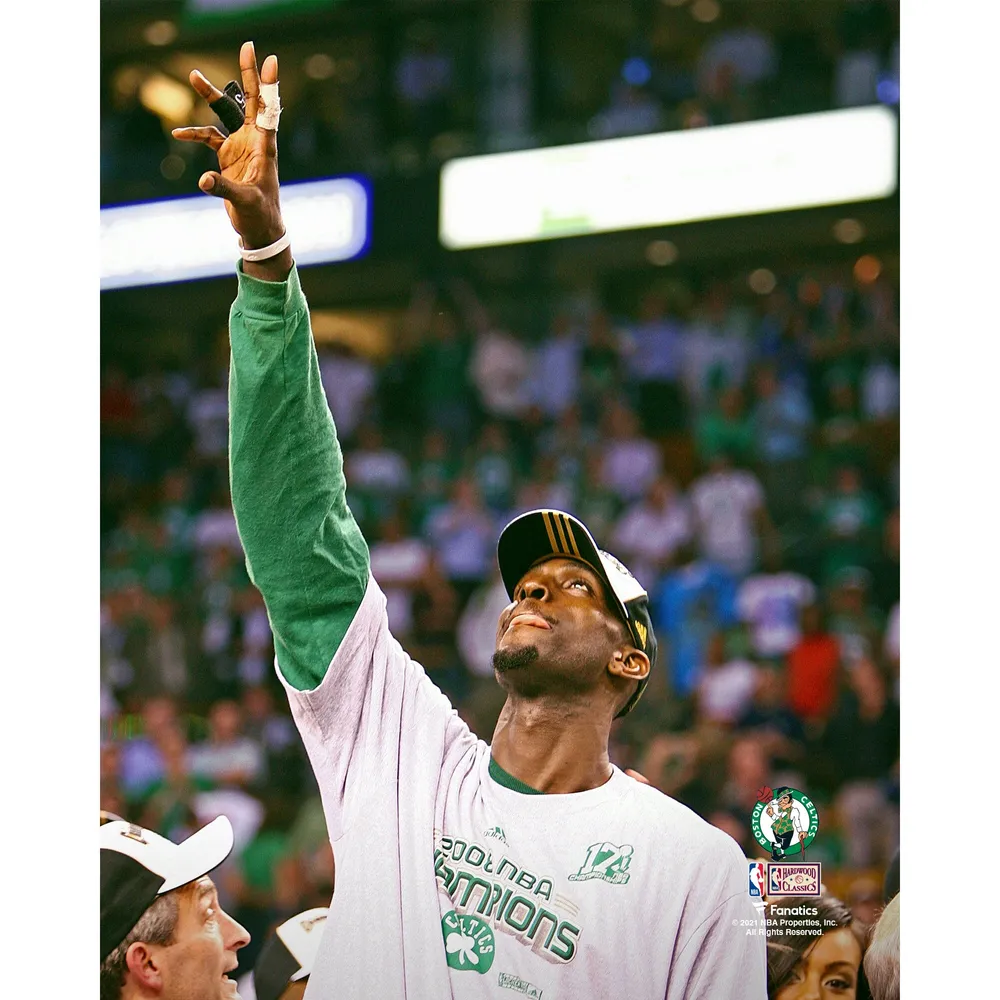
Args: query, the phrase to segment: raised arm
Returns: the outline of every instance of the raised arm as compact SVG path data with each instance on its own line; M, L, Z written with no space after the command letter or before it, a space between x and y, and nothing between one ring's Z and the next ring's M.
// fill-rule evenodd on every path
M251 578L264 597L272 627L278 664L288 683L303 691L318 686L364 597L369 574L368 548L346 504L342 454L321 382L308 311L289 247L264 262L240 261L237 296L230 313L230 469L233 506ZM260 86L278 82L277 57L267 56L259 76L253 44L247 41L240 50L241 79L246 98L245 124L227 137L213 127L176 129L174 138L205 143L218 154L220 170L207 172L198 180L201 191L222 198L233 226L247 249L269 247L285 234L279 199L276 129L258 124L258 111L268 111ZM190 77L193 88L210 103L222 93L196 69Z

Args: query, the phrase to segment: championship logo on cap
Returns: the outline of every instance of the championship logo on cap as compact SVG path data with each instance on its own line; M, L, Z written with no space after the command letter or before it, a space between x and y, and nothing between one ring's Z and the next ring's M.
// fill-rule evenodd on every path
M785 786L772 789L766 786L758 790L758 801L751 818L752 829L756 840L763 847L771 852L771 861L778 862L794 856L801 860L805 860L805 851L815 838L818 831L818 812L812 800L801 791Z

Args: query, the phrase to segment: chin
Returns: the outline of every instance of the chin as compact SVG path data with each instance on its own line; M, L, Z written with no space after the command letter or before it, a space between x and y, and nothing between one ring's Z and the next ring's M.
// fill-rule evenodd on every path
M502 674L521 669L537 661L539 654L537 647L533 645L513 645L505 644L497 647L492 657L492 665L496 673Z

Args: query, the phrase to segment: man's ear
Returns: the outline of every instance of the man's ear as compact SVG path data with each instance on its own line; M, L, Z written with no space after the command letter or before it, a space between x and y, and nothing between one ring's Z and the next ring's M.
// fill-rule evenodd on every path
M630 680L642 681L648 676L650 669L650 662L647 655L634 647L629 646L616 652L608 665L608 670L611 674Z
M147 991L160 992L163 988L162 963L157 949L143 942L134 942L128 949L126 953L126 965L130 977Z

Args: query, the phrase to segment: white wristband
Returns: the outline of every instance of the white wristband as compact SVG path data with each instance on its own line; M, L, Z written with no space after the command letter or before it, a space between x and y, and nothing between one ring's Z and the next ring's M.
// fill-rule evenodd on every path
M239 252L242 259L248 261L257 262L269 259L278 255L290 245L290 235L287 230L281 238L268 246L256 249L245 249L241 237L239 241Z
M277 81L273 84L259 84L259 95L258 110L255 121L256 125L262 128L277 131L281 109Z

